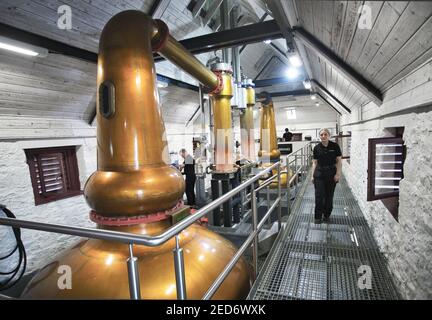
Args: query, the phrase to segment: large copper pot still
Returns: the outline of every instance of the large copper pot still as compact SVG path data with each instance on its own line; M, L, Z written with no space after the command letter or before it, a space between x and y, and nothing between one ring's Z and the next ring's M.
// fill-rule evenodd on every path
M92 210L91 217L97 224L98 228L149 235L158 235L171 226L170 213L183 207L181 200L184 190L184 181L181 174L167 163L168 155L167 142L163 139L165 130L160 110L153 56L153 51L157 51L200 81L216 99L223 88L223 78L205 68L202 64L169 35L168 29L162 21L156 20L139 11L124 11L113 17L104 28L100 39L97 82L97 113L98 169L87 181L84 192L85 198ZM128 245L100 240L84 240L63 253L42 269L30 282L23 294L24 298L88 299L114 298L129 299L129 292L126 260L129 256ZM179 235L184 254L187 299L200 299L238 249L220 236L194 223ZM141 295L143 299L173 299L177 298L173 258L174 238L159 247L134 246L134 255L138 258ZM242 258L213 297L217 299L240 299L246 296L250 288L250 267ZM70 289L59 286L60 266L69 266L72 272Z

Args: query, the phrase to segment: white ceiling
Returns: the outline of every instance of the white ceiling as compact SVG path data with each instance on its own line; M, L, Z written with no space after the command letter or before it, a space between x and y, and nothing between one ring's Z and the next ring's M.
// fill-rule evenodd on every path
M384 92L407 74L432 57L432 2L301 1L295 0L277 0L283 9L285 16L294 14L286 11L289 3L293 3L295 20L293 25L304 28L375 86ZM47 58L24 58L0 52L0 114L35 115L50 117L62 117L88 120L91 116L95 100L95 65L71 58L50 53ZM84 49L97 52L99 35L103 27L112 16L123 10L134 9L148 11L155 0L83 0L79 1L65 0L0 0L0 22ZM316 79L332 94L350 108L355 108L370 101L355 84L351 82L327 61L310 49L306 49L303 57L311 67L310 77ZM287 66L286 57L271 46L261 43L246 46L241 56L242 71L250 78L266 79L283 76ZM180 40L212 32L209 26L202 26L203 19L199 17L193 18L187 7L189 0L172 0L160 16L167 23L173 36ZM186 89L168 87L161 96L163 114L167 121L186 123L195 111L198 104L197 93ZM268 0L241 0L243 18L242 23L256 23L268 9L265 4ZM69 4L73 11L73 30L61 30L57 27L58 7L63 4ZM196 85L195 80L181 72L168 62L156 64L157 72ZM364 3L372 8L372 27L368 29L357 29L357 22L359 18L358 9ZM275 92L303 89L302 82L294 81L287 84L258 89ZM281 39L273 42L282 52L286 51L285 41ZM200 60L204 62L220 52L199 55ZM216 24L219 19L215 13Z

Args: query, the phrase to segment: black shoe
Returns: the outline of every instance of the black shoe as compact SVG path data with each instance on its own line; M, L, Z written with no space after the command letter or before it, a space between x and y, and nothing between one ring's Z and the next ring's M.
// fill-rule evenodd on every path
M317 224L321 224L322 223L322 219L316 219L315 217L314 223Z
M330 221L330 217L328 216L329 217L324 216L323 221L325 223L329 223Z

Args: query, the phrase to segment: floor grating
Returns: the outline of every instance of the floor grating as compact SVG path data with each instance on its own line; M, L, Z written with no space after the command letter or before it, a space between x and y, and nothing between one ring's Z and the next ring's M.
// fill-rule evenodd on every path
M314 187L310 182L305 185L299 199L300 203L289 218L285 229L269 254L249 295L248 299L283 300L303 299L310 300L362 300L401 299L387 269L385 258L380 252L366 221L345 180L343 178L335 190L334 207L330 222L317 225L313 223L314 197Z

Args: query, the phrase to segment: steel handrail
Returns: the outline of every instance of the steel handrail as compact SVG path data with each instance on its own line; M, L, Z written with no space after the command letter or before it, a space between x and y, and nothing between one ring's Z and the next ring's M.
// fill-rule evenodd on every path
M257 192L270 184L275 177L278 177L278 197L258 224L256 202L253 215L254 225L254 230L236 253L205 294L202 299L210 299L229 274L232 269L249 246L254 242L254 256L255 277L257 272L257 237L265 223L275 208L279 206L279 212L278 219L281 220L280 213L281 196L280 193L280 176L283 172L280 169L281 162L280 161L263 170L250 179L235 188L219 198L200 209L193 215L189 216L159 235L155 236L138 235L122 232L89 228L77 227L73 227L64 225L43 223L9 218L0 218L0 224L10 226L72 235L90 238L101 239L120 242L129 244L130 250L130 258L133 259L132 244L151 246L159 246L175 236L176 240L175 258L176 262L176 282L178 298L185 299L186 295L184 268L181 268L183 258L178 245L178 234L217 207L258 180L277 166L279 172L266 180L261 186L256 189L252 189L250 202L255 197ZM298 175L304 169L303 163L288 182L287 187L289 190L291 184ZM312 144L310 143L290 155L295 154L301 150L302 152L301 158L310 158L310 152L304 152L302 151ZM130 289L134 286L139 288L139 278L133 277L129 279ZM137 299L141 298L139 292L132 293L131 289L131 297ZM305 167L309 168L309 162L307 162ZM280 227L281 221L278 222Z
M203 296L202 300L207 300L211 298L229 274L235 265L250 245L255 238L259 233L264 225L265 222L270 215L276 207L280 202L281 197L278 197L275 202L270 209L269 209L261 220L260 224L258 224L257 230L253 231L236 253L232 259L228 263L222 272L221 272L212 285Z
M239 192L258 180L260 177L276 167L280 163L278 162L258 173L252 178L241 184L219 198L200 209L194 214L189 216L160 234L155 236L141 235L137 235L129 233L109 230L104 230L92 228L76 227L58 224L53 224L8 218L0 218L0 224L15 227L21 227L29 229L51 232L98 239L149 246L153 247L161 245L185 229L220 205L231 198Z

